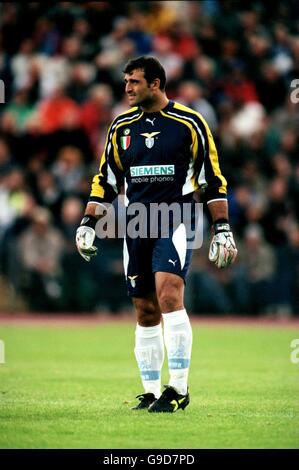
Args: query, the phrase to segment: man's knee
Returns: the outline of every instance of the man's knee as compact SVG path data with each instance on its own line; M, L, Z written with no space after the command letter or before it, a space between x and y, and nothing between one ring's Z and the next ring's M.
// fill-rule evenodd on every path
M163 289L162 289L160 294L158 298L159 300L159 304L162 312L165 313L172 312L183 308L182 303L179 299L177 294L173 288L172 286L168 286Z
M158 303L154 299L140 298L134 298L133 301L136 310L138 325L146 327L154 326L159 324L161 320L161 312Z
M162 312L166 313L182 309L184 308L183 301L183 296L184 286L183 281L180 277L173 275L167 276L167 275L157 281L157 296L159 305Z

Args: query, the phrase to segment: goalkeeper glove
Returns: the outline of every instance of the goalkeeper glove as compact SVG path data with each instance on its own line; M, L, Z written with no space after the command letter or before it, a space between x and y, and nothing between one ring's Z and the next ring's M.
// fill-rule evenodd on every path
M209 250L209 260L215 264L219 268L223 268L228 266L233 263L236 258L238 251L236 247L232 232L228 222L215 221L213 225L214 227L214 235L211 242Z
M97 222L96 216L87 215L82 219L81 224L78 228L76 234L76 245L78 250L80 254L85 260L89 262L91 258L97 254L97 247L93 245L94 243L96 233L95 232L94 228Z

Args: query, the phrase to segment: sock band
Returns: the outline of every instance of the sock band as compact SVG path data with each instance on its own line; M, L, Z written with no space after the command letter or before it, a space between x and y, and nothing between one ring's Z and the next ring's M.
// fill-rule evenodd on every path
M161 323L157 325L152 327L144 327L138 324L136 326L135 334L141 338L149 338L157 336L160 334L162 334L162 325Z
M165 326L170 325L168 326L173 326L178 325L190 320L189 319L188 315L185 309L181 309L183 310L180 310L168 313L163 313L162 315Z

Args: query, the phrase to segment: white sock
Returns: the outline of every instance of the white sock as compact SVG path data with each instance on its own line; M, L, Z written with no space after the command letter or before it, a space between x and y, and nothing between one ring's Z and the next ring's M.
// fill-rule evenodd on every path
M139 369L141 374L141 378L145 393L153 393L157 399L161 394L161 371L164 359L164 346L162 330L162 326L161 324L151 327L143 327L137 324L135 334L135 355Z
M168 357L168 363L170 376L169 385L175 388L178 393L185 395L188 389L188 375L191 356L192 342L192 330L188 315L185 309L178 311L162 314L164 323L164 339Z

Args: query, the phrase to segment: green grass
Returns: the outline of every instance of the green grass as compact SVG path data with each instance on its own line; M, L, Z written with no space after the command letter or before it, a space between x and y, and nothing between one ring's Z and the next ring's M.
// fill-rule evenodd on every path
M161 448L299 448L299 419L299 365L290 362L290 341L299 336L295 329L262 328L239 326L193 326L194 340L190 376L191 404L184 412L180 411L174 414L151 414L146 411L134 412L129 408L136 403L134 397L142 390L133 353L134 341L134 324L115 323L95 326L54 326L48 327L10 326L0 327L0 338L5 341L6 364L0 365L0 448ZM168 378L166 360L163 370L163 383L167 383Z

